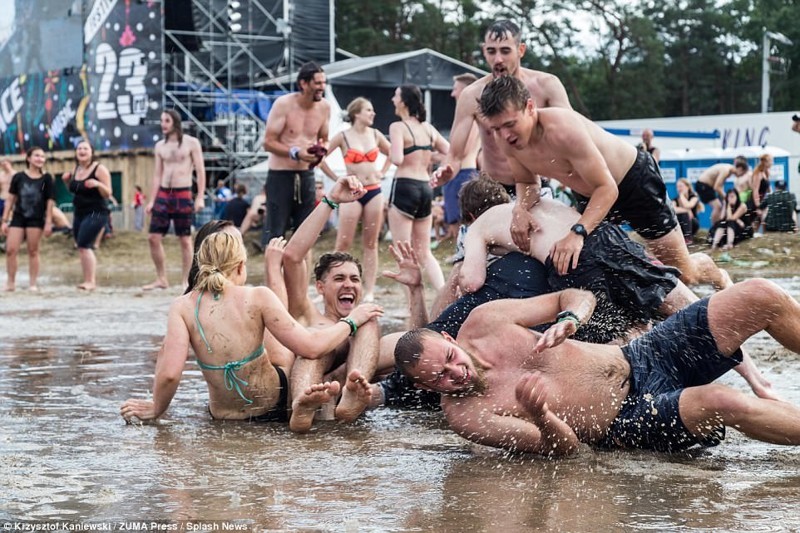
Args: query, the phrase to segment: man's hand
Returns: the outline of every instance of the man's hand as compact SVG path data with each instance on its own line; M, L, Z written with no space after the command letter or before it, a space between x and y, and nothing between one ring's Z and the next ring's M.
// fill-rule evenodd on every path
M397 264L398 272L384 271L383 276L409 287L419 287L422 283L422 278L421 271L416 253L411 245L408 241L399 241L390 245L389 249L393 256Z
M574 334L578 330L578 325L572 320L563 320L554 324L543 333L533 350L536 353L559 345Z
M532 216L529 211L515 206L512 210L512 220L510 229L513 242L520 250L526 253L530 252L530 236L531 232L537 231L538 227L535 223Z
M430 182L430 186L434 188L440 185L443 185L451 180L454 176L453 167L448 164L438 167L434 172L431 177Z
M544 420L549 411L546 401L547 392L543 380L542 372L536 372L525 374L519 379L515 390L517 400L528 412L533 417L534 422ZM544 429L540 427L540 430Z
M354 321L359 328L365 323L374 318L378 318L383 315L383 308L377 304L371 303L364 303L357 306L347 317Z
M566 236L554 244L550 252L550 256L557 271L562 276L568 273L570 269L577 268L579 258L583 245L584 237L571 231Z
M145 209L146 214L151 214L153 209L154 203L154 201L151 201L146 204Z
M142 421L148 421L157 419L155 413L153 401L145 400L129 399L123 403L120 409L120 414L126 421L126 423L131 423L133 418L136 418Z
M328 194L328 198L337 203L347 203L357 200L366 194L366 190L361 182L353 175L346 175L338 178L336 182Z
M202 196L198 196L195 200L194 205L194 212L197 213L201 211L205 208L205 202L203 197Z

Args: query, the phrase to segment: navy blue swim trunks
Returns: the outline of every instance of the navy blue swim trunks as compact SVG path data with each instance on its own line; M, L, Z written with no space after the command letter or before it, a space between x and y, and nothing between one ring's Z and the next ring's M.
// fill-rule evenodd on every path
M650 449L663 452L677 452L696 445L711 446L719 444L725 438L725 426L714 427L711 434L703 438L695 437L683 424L679 412L679 398L684 388L708 384L742 362L741 349L728 358L720 353L708 325L708 297L683 309L622 349L631 366L630 390L606 436L595 445L604 448L633 448Z

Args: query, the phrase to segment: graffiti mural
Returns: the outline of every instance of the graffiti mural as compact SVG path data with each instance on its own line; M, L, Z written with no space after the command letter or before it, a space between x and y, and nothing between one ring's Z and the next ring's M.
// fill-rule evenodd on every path
M125 149L153 146L160 133L158 122L162 91L160 70L161 50L161 13L159 4L134 0L95 0L84 14L83 36L84 44L84 64L80 66L0 78L0 150L6 154L23 152L29 146L41 146L48 150L72 149L79 138L88 138L98 150Z

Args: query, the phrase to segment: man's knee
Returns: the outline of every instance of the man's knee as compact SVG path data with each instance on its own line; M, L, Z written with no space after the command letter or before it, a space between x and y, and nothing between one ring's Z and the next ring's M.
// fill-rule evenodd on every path
M164 236L159 233L150 233L148 236L148 241L151 246L157 246L161 244L163 237Z
M787 299L791 297L779 286L772 281L762 278L752 278L736 284L737 290L743 294L745 308L763 311L772 310L777 313L785 309Z

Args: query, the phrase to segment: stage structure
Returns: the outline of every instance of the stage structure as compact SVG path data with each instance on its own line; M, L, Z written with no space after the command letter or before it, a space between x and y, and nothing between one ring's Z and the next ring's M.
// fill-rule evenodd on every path
M312 0L302 2L302 10L287 0L171 0L165 3L163 22L163 54L162 77L164 81L163 108L176 108L185 116L204 146L208 170L225 176L240 168L248 167L267 157L261 147L266 119L274 99L291 89L288 84L276 83L268 93L258 90L257 85L295 71L302 62L314 60L324 63L329 62L333 49L333 0Z

